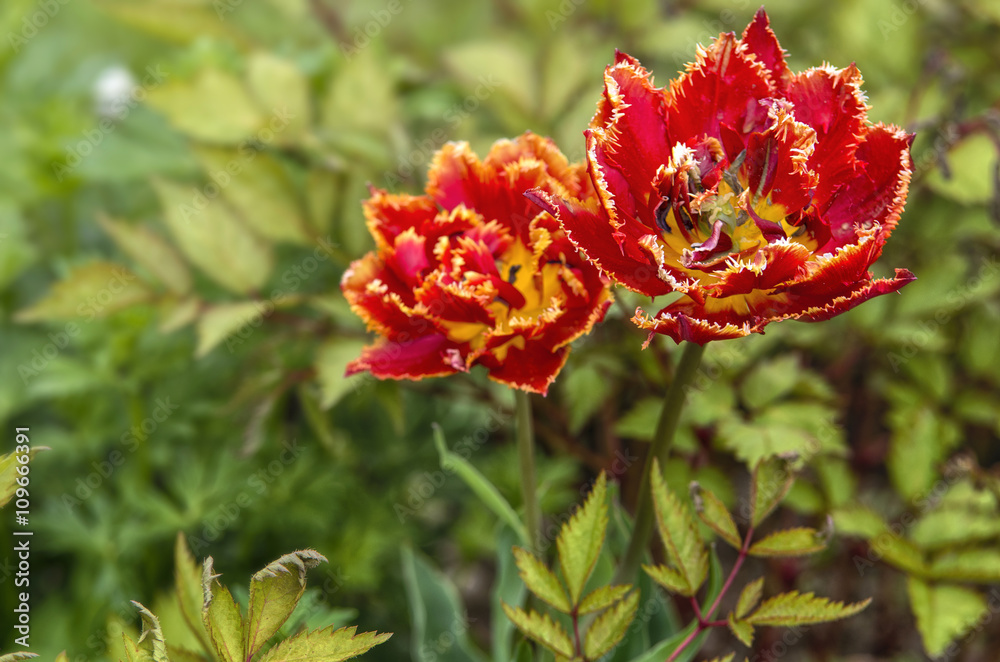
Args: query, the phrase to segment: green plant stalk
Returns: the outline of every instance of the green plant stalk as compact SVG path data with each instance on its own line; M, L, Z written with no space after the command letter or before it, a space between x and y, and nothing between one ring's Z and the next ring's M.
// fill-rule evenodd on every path
M650 473L653 459L658 458L661 467L665 467L673 442L685 398L685 391L696 373L704 352L704 346L687 342L683 348L681 357L672 381L665 396L652 443L642 473L633 529L627 550L613 580L613 584L633 583L643 555L648 545L652 530L653 514Z
M519 389L514 389L516 416L516 432L524 513L524 520L530 546L532 551L536 552L540 549L541 529L541 520L536 488L536 481L534 440L531 405L528 393Z

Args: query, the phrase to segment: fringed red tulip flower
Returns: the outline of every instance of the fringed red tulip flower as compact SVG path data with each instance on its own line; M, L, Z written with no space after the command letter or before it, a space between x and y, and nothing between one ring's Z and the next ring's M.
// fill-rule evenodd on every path
M760 332L770 322L785 319L826 320L878 295L894 292L915 278L907 269L896 269L894 278L874 280L869 270L902 213L911 174L909 148L913 138L898 127L869 124L861 75L853 65L840 70L827 65L792 73L762 9L738 40L733 33L723 34L707 49L699 49L696 62L666 88L654 87L647 71L634 59L620 52L605 74L605 93L586 135L589 166L600 202L570 200L552 191L538 189L528 194L558 218L571 240L597 265L625 287L653 297L674 292L682 296L652 317L639 309L633 319L641 328L698 344Z
M567 359L570 342L591 330L612 302L607 279L578 253L554 218L525 199L524 192L533 188L579 204L596 204L595 192L583 164L571 165L550 140L528 133L514 141L498 141L482 161L463 143L448 143L434 156L425 195L392 194L373 188L363 208L378 249L350 265L340 285L353 310L381 337L348 366L347 374L367 371L379 378L417 379L466 371L476 364L487 367L490 378L522 390L544 394Z

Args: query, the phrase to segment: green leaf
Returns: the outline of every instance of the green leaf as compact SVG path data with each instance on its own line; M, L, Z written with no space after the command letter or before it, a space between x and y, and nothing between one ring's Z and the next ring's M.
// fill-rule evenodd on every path
M557 655L567 658L574 658L574 649L569 635L561 625L552 620L548 614L543 615L534 611L526 612L519 608L515 608L503 603L502 605L504 612L507 616L525 636L529 637Z
M948 648L949 644L971 629L987 607L985 600L979 593L963 587L946 584L929 584L912 576L907 578L907 586L911 608L926 651L932 657L938 657Z
M521 113L533 113L538 99L534 91L538 89L537 73L538 68L525 48L507 40L486 41L480 39L449 48L444 54L444 62L468 90L482 90L483 94L499 93L500 98L492 102L505 101L514 104Z
M870 547L885 561L908 573L917 574L923 576L927 570L925 561L922 553L912 542L894 534L888 530L869 541Z
M255 331L262 321L267 310L263 303L256 301L222 303L208 307L200 316L197 323L198 341L195 356L200 358L208 354L221 342L242 329L251 332Z
M664 565L649 566L644 564L642 568L654 581L672 593L677 593L683 595L694 594L689 583L686 579L679 571Z
M771 557L808 555L825 549L826 543L819 531L812 528L800 527L775 532L756 542L749 548L749 554L753 556Z
M96 5L123 23L170 41L186 43L199 39L240 39L239 35L231 28L232 22L220 21L218 13L211 3L205 2L200 3L189 0L155 0L138 5L131 0L96 0Z
M205 626L216 652L223 662L245 662L243 651L243 617L228 589L215 580L218 576L213 573L213 557L209 557L204 561L202 579L203 593L205 597L202 612Z
M577 613L582 615L604 609L613 603L619 600L632 589L632 585L618 585L614 586L601 586L591 592L584 597L577 608Z
M518 540L517 535L511 528L505 525L500 525L496 540L496 562L497 570L490 599L491 642L492 660L510 660L513 653L511 643L512 636L516 628L504 614L500 603L504 602L516 606L521 606L528 592L519 576L512 550Z
M727 620L729 629L746 647L752 647L754 636L754 626L745 620L737 620L732 612L730 613Z
M735 656L735 653L731 653L724 657L716 657L708 662L732 662Z
M201 642L205 633L202 612L204 601L201 569L191 553L186 539L183 532L178 532L175 544L175 583L177 599L184 619L191 630Z
M137 643L141 646L145 640L144 650L150 653L154 662L169 662L165 643L159 620L144 606L140 603L135 601L130 601L139 611L143 626L142 631Z
M634 618L639 599L639 592L633 592L627 597L602 613L587 630L584 643L584 650L586 657L592 660L598 659L617 645L625 635Z
M606 378L598 368L591 364L586 364L568 372L562 381L568 410L570 432L575 435L579 433L587 422L607 399L614 381Z
M608 520L607 491L606 475L603 471L598 477L585 503L561 529L556 542L559 561L572 605L578 605L584 585L592 572L596 563L605 538Z
M358 656L389 639L392 633L367 632L355 635L357 626L345 627L335 630L333 625L323 629L310 632L304 632L286 639L272 648L261 658L260 662L339 662Z
M746 585L741 592L737 604L735 611L735 619L742 619L759 604L763 591L764 578L762 577Z
M254 656L277 631L292 613L305 591L307 570L327 561L324 556L313 550L307 549L284 555L255 574L251 579L249 607L245 631L244 655L248 658Z
M508 526L517 533L523 544L528 544L528 534L522 522L508 502L494 485L470 462L461 456L448 450L440 425L434 424L433 429L435 445L438 451L442 468L457 474L476 495L484 505L488 508Z
M21 465L15 452L0 456L0 508L3 508L14 496L18 487L17 479L20 475L17 471L17 467ZM48 448L43 446L36 447L32 446L27 453L29 459L29 463L40 450L48 450Z
M309 244L309 234L304 212L298 200L295 187L278 161L267 153L248 152L245 148L236 149L226 148L200 147L195 151L207 176L220 188L222 197L238 215L242 222L260 237L277 242Z
M815 596L811 593L802 594L796 591L792 591L769 598L744 620L755 626L786 626L812 624L839 620L856 614L868 606L870 598L861 602L846 604Z
M952 148L947 155L948 176L939 168L931 172L927 179L928 186L940 194L967 205L989 202L993 195L993 181L990 174L997 159L997 147L989 136L981 133L974 133Z
M759 409L781 398L793 388L799 379L800 373L800 365L797 357L791 354L787 354L775 359L759 362L750 374L744 379L741 389L741 395L744 402L752 409Z
M267 119L258 109L257 105L247 92L242 82L234 76L213 66L200 68L192 80L168 80L160 86L149 90L147 96L149 105L163 113L177 129L195 139L215 144L237 144L248 138L267 124Z
M993 512L972 513L967 509L947 509L943 508L926 514L914 525L910 533L911 540L920 547L929 550L936 550L952 546L989 541L1000 535L1000 518Z
M152 659L149 653L139 648L139 647L133 639L123 632L122 635L124 649L127 662L145 662Z
M414 662L485 662L485 657L471 642L468 635L469 619L464 610L457 589L451 581L410 548L404 546L401 553L403 578L412 621L411 654ZM447 647L441 643L448 640Z
M927 573L931 578L961 582L972 582L984 584L1000 583L1000 550L993 548L981 548L950 551L936 558L931 563Z
M115 221L99 213L97 219L98 223L111 237L121 250L155 277L170 291L179 295L187 293L192 287L191 275L187 265L171 245L158 234L145 227L128 223Z
M708 554L689 509L667 486L662 476L658 460L654 459L651 470L653 497L657 525L666 550L668 561L676 571L681 583L679 593L687 597L692 597L706 580L708 569Z
M354 133L359 130L371 132L377 135L383 135L397 122L398 108L394 78L386 69L384 61L377 54L377 49L365 49L346 63L336 74L322 103L322 126L331 134L343 134Z
M280 145L291 145L301 140L308 131L312 123L309 93L309 81L293 62L280 58L266 51L256 51L248 59L248 83L252 94L261 110L267 115L272 116L279 112L289 120L287 126L276 134L275 142Z
M19 662L19 661L38 657L38 654L25 651L23 652L14 652L0 656L0 662Z
M370 376L360 374L349 377L345 377L346 368L350 362L360 357L363 347L367 344L365 341L352 338L335 337L322 344L316 352L315 367L321 392L321 407L326 410L333 406L351 391L358 388L364 379L371 379Z
M903 498L912 501L928 493L937 476L937 465L942 459L942 449L940 443L940 423L934 410L921 406L898 411L893 418L893 432L886 464L893 484Z
M874 538L886 529L886 525L882 517L866 506L859 504L850 504L836 509L831 512L836 530L839 534L867 538Z
M556 609L564 613L570 613L572 609L564 589L555 575L548 567L531 552L521 547L514 547L513 552L522 579L529 590L541 599Z
M737 549L742 548L742 540L732 516L722 501L714 493L695 482L692 486L692 493L695 503L695 509L700 519L710 528L722 537L728 544Z
M10 202L2 201L0 205L0 291L16 278L38 258L39 252L29 237L27 225L19 208Z
M761 461L754 469L751 480L750 507L751 523L755 527L774 510L787 494L795 479L795 474L791 468L791 462L778 457L773 457Z
M664 662L677 648L681 643L687 639L697 626L697 622L692 621L689 625L675 634L657 643L644 653L634 658L628 662ZM672 662L690 662L703 644L708 634L708 630L696 637L690 645Z
M152 291L133 273L120 265L108 262L98 261L74 267L65 278L53 285L45 297L30 307L20 311L15 316L16 321L25 322L102 318L121 310L149 300L153 297Z
M164 180L155 180L154 184L163 208L165 221L181 250L193 264L220 285L231 291L244 294L262 287L268 279L273 266L273 258L270 247L242 224L223 200L215 199L204 202L198 202L200 194L194 187L186 187Z
M645 398L636 403L628 412L619 418L613 429L617 436L651 442L663 404L661 398Z

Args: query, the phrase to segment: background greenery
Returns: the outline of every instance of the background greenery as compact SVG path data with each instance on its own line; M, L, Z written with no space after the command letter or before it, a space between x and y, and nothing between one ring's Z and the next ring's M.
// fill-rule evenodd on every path
M510 394L479 375L396 385L340 376L366 338L336 287L345 267L371 247L359 207L367 184L417 192L431 153L447 140L468 140L482 154L494 140L530 130L553 137L571 159L583 158L583 136L615 47L639 57L663 85L719 31L742 31L757 6L745 0L688 2L586 0L467 2L288 0L6 0L0 8L0 371L0 419L5 430L30 425L32 443L49 447L32 465L32 642L46 658L66 648L71 660L103 659L106 633L135 620L128 598L151 604L172 585L172 541L184 530L198 559L211 554L235 586L282 553L312 546L331 560L311 574L324 617L397 634L368 658L469 659L465 646L489 649L490 589L495 577L496 521L456 476L440 473L431 422L517 505ZM828 551L807 561L757 563L771 586L876 603L860 617L788 638L764 631L755 650L761 656L786 647L788 660L916 660L957 640L956 660L985 660L1000 647L1000 629L975 626L1000 578L1000 289L997 146L1000 127L1000 13L991 1L775 1L765 4L793 68L856 62L865 77L872 118L916 130L914 181L906 211L877 268L909 267L920 279L897 296L879 298L826 324L776 324L762 337L710 346L699 387L689 401L672 478L696 478L734 506L746 480L745 462L791 450L812 460L780 516L784 525L834 518L839 533ZM621 291L606 323L581 342L548 399L535 398L544 509L555 521L601 467L614 472L629 505L676 349L662 341L641 352L641 336L624 320L638 300ZM413 639L405 589L422 559L443 568L468 610L468 621ZM15 600L9 565L0 567L0 613L10 614ZM0 522L0 545L9 550L12 513ZM740 649L721 632L706 651ZM441 646L447 631L461 634L462 646ZM4 628L0 645L11 651L14 634Z

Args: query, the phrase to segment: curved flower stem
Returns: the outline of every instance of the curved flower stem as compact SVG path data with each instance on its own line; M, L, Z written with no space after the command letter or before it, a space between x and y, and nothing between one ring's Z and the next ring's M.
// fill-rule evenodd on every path
M634 525L628 548L613 580L614 584L632 583L651 536L653 517L650 474L653 458L659 459L661 467L665 467L666 461L669 455L685 397L685 390L696 373L704 351L704 346L689 342L684 347L676 372L664 399L653 440L642 474Z
M516 432L525 523L531 549L537 553L540 547L541 529L540 511L536 491L536 481L534 439L530 397L528 393L519 389L514 389L516 410Z

